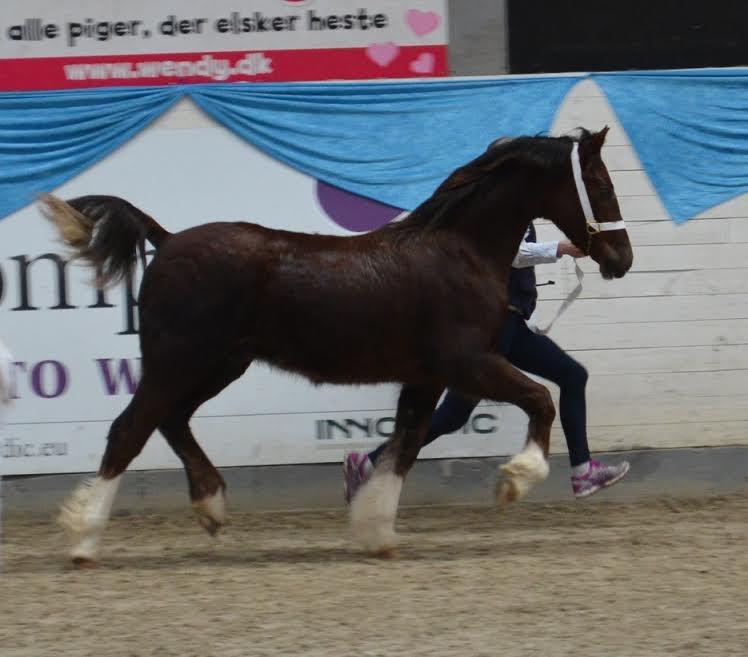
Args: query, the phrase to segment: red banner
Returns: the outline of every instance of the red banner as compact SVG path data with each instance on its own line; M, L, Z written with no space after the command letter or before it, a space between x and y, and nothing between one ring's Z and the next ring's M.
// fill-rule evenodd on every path
M317 81L335 79L416 78L448 75L447 46L398 46L392 42L362 48L345 48L305 50L276 50L264 52L224 52L122 55L69 58L0 59L0 90L15 91L133 85L154 85L217 82Z

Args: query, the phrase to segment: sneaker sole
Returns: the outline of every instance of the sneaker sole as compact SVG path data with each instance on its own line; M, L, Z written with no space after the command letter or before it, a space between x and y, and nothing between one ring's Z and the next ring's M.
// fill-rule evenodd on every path
M579 494L575 494L576 498L580 499L588 497L605 488L607 488L615 484L625 477L628 473L630 469L630 464L627 463L625 469L616 477L603 484Z

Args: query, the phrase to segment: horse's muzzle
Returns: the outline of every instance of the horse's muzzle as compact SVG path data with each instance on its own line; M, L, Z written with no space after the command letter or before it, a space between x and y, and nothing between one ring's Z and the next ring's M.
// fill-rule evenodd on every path
M619 249L607 248L605 256L600 263L600 272L603 277L608 280L615 278L622 278L629 270L633 262L633 252L629 244Z

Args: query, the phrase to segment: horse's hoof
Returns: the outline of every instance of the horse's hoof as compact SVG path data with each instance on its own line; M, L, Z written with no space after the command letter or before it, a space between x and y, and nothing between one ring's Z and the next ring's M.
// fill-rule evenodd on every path
M511 478L500 482L497 486L496 494L499 505L506 506L516 501L520 497L519 490L515 482Z
M78 570L88 570L97 568L97 563L92 559L85 557L73 557L72 560L73 567Z
M193 500L192 505L200 523L203 527L211 536L215 536L226 520L225 503L223 488L219 488L216 493L209 495L198 500Z
M396 549L391 547L389 548L383 548L376 550L372 553L372 557L385 560L393 560L398 558L398 553Z
M210 536L215 537L222 525L211 518L201 515L198 517L200 523Z

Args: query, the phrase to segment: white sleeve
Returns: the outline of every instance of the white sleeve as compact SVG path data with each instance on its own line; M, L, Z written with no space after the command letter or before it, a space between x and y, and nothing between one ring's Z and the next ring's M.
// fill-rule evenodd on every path
M559 259L557 255L559 241L535 243L537 242L528 242L523 239L520 245L519 250L512 263L512 267L517 268L522 268L531 267L540 264L555 263Z

